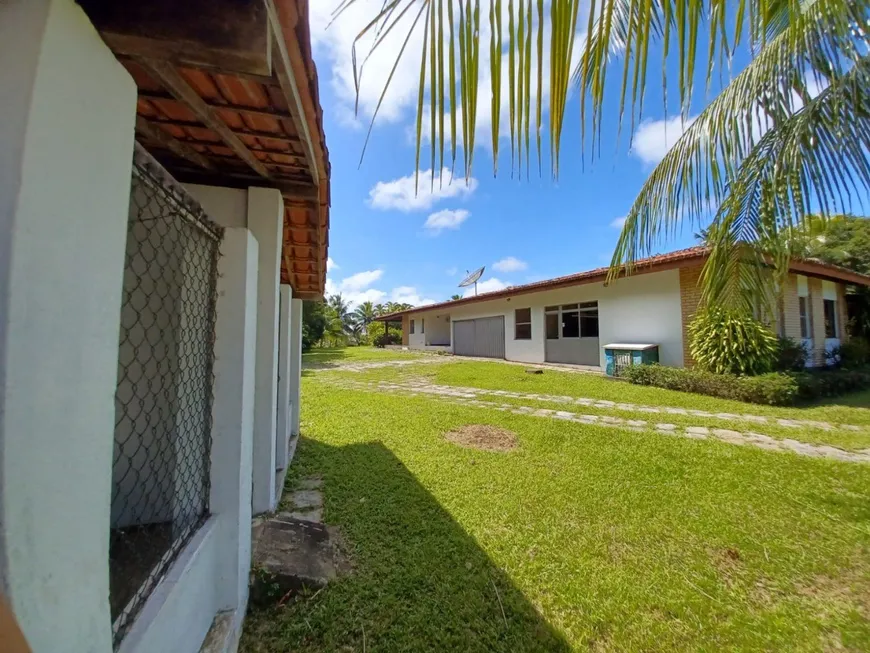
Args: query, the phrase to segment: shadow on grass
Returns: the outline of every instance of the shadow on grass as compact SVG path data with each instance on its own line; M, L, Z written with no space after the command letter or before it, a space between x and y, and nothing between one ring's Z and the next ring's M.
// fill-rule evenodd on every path
M287 605L249 613L241 650L248 653L303 651L569 651L566 641L546 622L524 595L389 449L376 442L336 448L302 438L295 476L315 474L322 475L327 522L340 526L354 567L353 573L330 584L322 592Z

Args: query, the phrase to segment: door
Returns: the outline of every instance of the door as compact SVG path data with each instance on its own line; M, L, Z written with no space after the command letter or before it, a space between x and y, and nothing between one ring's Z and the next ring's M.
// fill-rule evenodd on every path
M453 330L454 354L462 356L471 356L503 359L505 355L505 337L504 316L470 320L453 321Z

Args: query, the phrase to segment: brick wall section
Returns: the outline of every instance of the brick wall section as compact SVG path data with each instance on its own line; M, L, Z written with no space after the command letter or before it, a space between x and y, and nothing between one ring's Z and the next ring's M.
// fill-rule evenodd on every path
M801 341L799 296L798 292L797 275L789 274L783 290L783 313L785 330L784 331L785 336L797 341Z
M825 365L825 355L824 345L825 341L824 314L822 280L814 277L808 277L808 287L811 310L811 326L813 338L813 345L812 360L815 365Z
M695 364L690 354L689 339L687 329L699 306L701 295L700 283L699 281L702 265L692 267L680 268L679 274L681 301L682 331L684 362L684 367L691 367Z
M402 345L408 346L409 342L410 320L409 315L402 315Z

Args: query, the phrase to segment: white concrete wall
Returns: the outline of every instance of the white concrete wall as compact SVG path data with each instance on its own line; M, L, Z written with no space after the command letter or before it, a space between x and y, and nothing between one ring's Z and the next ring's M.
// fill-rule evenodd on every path
M302 343L303 303L301 299L292 299L290 342L291 351L290 370L290 385L289 389L291 409L291 421L290 425L291 437L299 436L300 432L301 390ZM293 444L291 443L290 458L293 454Z
M603 346L613 342L648 342L660 345L661 364L673 366L683 366L681 313L678 270L670 270L622 279L606 287L602 282L555 290L518 295L508 299L500 299L454 307L449 312L452 321L503 315L505 319L505 355L508 360L527 362L543 362L545 358L545 306L590 301L599 301L599 365L604 366ZM514 340L515 309L531 308L532 320L532 340ZM447 312L447 307L432 311L423 311L412 315L415 319L426 318L427 331L435 316ZM423 337L416 333L410 337L409 346L413 348L423 346Z
M253 495L253 507L255 514L272 510L278 505L275 488L276 459L277 397L278 373L279 293L284 211L283 199L278 189L250 188L248 192L247 226L256 239L259 247L258 262L256 373L253 467L254 482Z
M292 289L289 285L281 284L279 293L280 297L278 383L277 427L276 436L276 465L279 470L285 470L288 462L288 446L292 423L290 390L291 380L291 353L292 347L291 338Z
M273 510L277 502L275 487L276 469L284 467L278 463L276 453L277 414L278 410L279 300L280 271L283 229L283 198L278 190L253 187L245 190L189 184L185 187L195 197L214 220L225 227L247 227L256 239L259 248L258 275L258 320L254 458L254 512L258 513Z
M114 409L122 278L136 106L136 87L73 0L8 0L0 5L0 80L2 112L0 123L0 448L0 580L33 651L111 652L112 648L109 610L108 555Z
M431 345L448 346L452 343L451 326L451 322L449 313L427 314L426 322L425 345Z
M216 572L218 610L243 609L247 599L251 546L250 535L255 393L255 347L257 328L257 279L258 249L256 239L245 229L227 229L224 236L219 271L215 355L215 384L214 388L211 509L213 514L226 517L221 526L225 535L221 539L223 565Z
M220 225L227 228L247 227L248 191L244 189L235 189L222 187L190 184L184 184L185 188L194 196L211 219Z

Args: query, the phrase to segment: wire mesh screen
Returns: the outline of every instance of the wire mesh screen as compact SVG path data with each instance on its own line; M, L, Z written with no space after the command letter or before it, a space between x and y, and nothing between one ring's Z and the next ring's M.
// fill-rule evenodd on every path
M208 509L215 311L218 248L222 233L159 165L138 149L132 179L121 311L113 469L113 484L110 543L110 601L115 642L120 642L141 607L180 550L205 519Z

